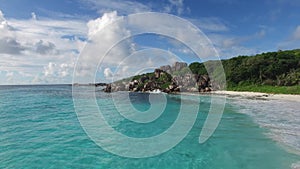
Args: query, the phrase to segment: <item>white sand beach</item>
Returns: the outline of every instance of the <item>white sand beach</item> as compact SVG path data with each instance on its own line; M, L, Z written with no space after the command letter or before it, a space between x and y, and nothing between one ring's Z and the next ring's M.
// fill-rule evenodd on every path
M282 94L272 94L256 92L248 92L230 91L213 91L210 93L220 95L225 95L235 97L253 98L259 98L263 99L278 100L295 101L300 102L300 95Z

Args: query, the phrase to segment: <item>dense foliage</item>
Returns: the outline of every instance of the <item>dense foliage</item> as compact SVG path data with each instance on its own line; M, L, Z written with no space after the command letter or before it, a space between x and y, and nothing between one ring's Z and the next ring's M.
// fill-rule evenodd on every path
M243 86L251 86L256 85L261 86L265 85L274 86L291 86L300 85L300 49L296 50L284 51L272 52L264 53L253 56L240 56L236 57L226 60L222 60L222 62L226 76L227 82L227 87L231 88L235 88ZM206 73L206 71L203 63L194 62L189 65L189 67L193 73L201 74Z

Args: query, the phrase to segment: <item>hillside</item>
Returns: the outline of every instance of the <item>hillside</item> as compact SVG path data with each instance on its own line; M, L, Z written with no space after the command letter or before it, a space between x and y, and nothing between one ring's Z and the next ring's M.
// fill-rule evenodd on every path
M227 60L222 61L225 70L227 81L228 87L240 85L242 86L249 85L266 85L287 86L300 85L300 50L291 50L289 51L283 51L264 53L249 57L250 56L241 56Z

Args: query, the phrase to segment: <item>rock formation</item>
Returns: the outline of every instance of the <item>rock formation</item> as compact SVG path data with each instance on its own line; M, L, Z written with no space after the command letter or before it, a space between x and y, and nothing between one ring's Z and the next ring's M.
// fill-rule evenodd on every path
M145 75L140 75L132 77L132 80L126 82L124 81L119 81L111 84L107 84L104 90L106 92L122 91L145 92L149 92L159 90L166 93L187 92L208 92L212 90L211 85L210 78L206 75L201 75L189 73L180 73L176 75L172 75L173 72L179 72L187 67L187 63L181 62L175 62L172 66L168 65L162 66L158 69L155 69L153 73L143 74Z
M171 74L176 71L179 71L188 66L187 63L183 62L175 62L172 66L172 67L169 65L161 66L160 69L161 70L170 74Z

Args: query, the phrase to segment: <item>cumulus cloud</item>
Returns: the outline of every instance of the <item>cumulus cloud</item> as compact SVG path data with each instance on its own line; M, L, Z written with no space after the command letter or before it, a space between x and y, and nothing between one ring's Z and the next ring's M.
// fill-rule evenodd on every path
M64 63L60 65L60 70L59 75L62 77L66 77L66 76L70 75L71 70L72 72L73 66L74 65L70 65L68 64Z
M20 84L25 83L30 83L30 81L23 80L25 76L28 79L32 78L32 83L61 83L59 82L71 83L72 71L79 52L85 45L85 41L76 37L87 37L87 30L86 21L78 20L54 20L46 18L36 20L36 14L32 13L32 19L6 19L0 10L0 71L8 72L15 72L10 75L15 77L4 80L0 80L2 84L16 83ZM66 35L70 35L75 36L73 40L62 38ZM9 80L14 78L14 81Z
M37 15L33 12L32 11L31 16L33 20L37 20Z
M8 38L1 38L0 41L0 53L11 54L20 54L21 52L21 51L25 50L25 46L24 48L20 43L16 41L17 40L12 38L6 37Z
M104 76L107 80L108 79L113 77L113 73L110 68L105 68L103 74L104 72Z
M103 16L98 18L94 20L90 20L87 24L88 28L88 35L90 38L94 35L99 31L103 29L103 28L117 19L118 19L117 11L111 11L113 12L105 13L104 12Z
M115 67L121 65L119 64L128 58L126 57L136 52L135 45L132 45L132 39L126 39L134 34L131 33L143 32L145 31L160 34L164 34L167 36L173 37L186 42L197 50L201 49L202 57L209 57L214 56L212 48L207 48L207 42L203 36L202 38L194 37L196 28L191 25L190 30L186 30L186 25L179 23L176 17L170 19L169 15L164 15L154 14L149 15L145 14L146 19L139 16L129 18L129 20L117 15L117 12L109 12L111 13L106 13L101 17L91 21L88 23L89 33L89 40L87 45L81 54L80 59L77 65L77 70L75 74L82 77L90 78L91 82L94 78L95 69L100 69ZM138 56L127 63L126 66L137 67L140 65L144 68L151 65L151 60L138 59L142 56ZM108 77L109 73L108 69L106 69L104 76ZM164 63L154 62L158 67ZM202 44L202 48L200 49L199 48L198 44ZM126 71L135 71L127 69ZM158 21L157 17L161 17ZM117 20L119 22L113 22ZM154 25L160 25L158 26L152 26ZM97 67L99 62L99 68ZM77 78L80 80L83 78ZM119 41L123 39L123 41Z
M58 64L51 62L49 62L47 66L44 66L44 70L43 72L45 77L54 77L59 78L69 76L67 75L71 74L71 73L73 66L74 65L65 64L67 63Z
M44 66L43 75L34 77L33 82L39 82L43 81L49 83L67 83L71 83L71 77L68 75L71 75L73 70L73 65L67 64L65 63L57 64L53 62L49 62L47 66Z
M16 35L15 30L8 22L5 18L4 15L0 9L0 54L20 54L21 52L21 51L25 50L25 47L20 44L16 38Z
M8 37L12 37L14 35L12 31L15 29L10 25L9 25L7 20L5 19L4 15L0 9L0 38Z
M55 70L57 69L55 69L57 65L54 63L50 62L45 68L44 66L44 75L46 76L50 76L57 75Z
M34 49L35 51L40 54L56 54L59 52L56 49L56 47L54 43L50 42L45 42L42 40L38 41L36 44L35 42Z
M2 29L6 27L8 25L6 19L5 20L4 15L0 9L0 21L1 27L0 28Z
M103 16L98 18L94 20L90 20L87 24L88 28L88 44L81 53L80 57L83 59L77 63L77 75L85 77L94 73L92 70L97 69L94 67L98 65L94 64L101 61L100 69L101 66L108 67L116 66L122 59L130 54L132 49L132 44L130 40L125 40L118 44L116 43L121 39L130 36L130 31L124 26L124 22L113 22L115 21L122 18L122 17L118 15L116 11L112 11L114 12L104 13ZM111 48L109 52L107 50Z

